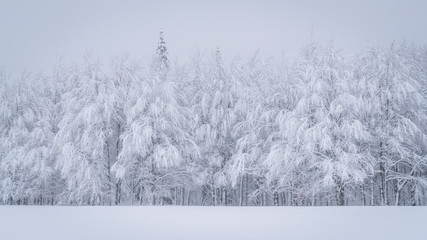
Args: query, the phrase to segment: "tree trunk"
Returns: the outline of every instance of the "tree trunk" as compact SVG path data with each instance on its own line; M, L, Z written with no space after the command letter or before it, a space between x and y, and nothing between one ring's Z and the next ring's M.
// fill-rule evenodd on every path
M401 189L398 188L396 192L395 199L395 205L398 206L399 206L400 202L400 197Z
M386 169L384 159L383 160L384 154L383 152L384 144L382 140L380 143L380 161L379 165L380 169L380 188L381 204L384 205L388 205L388 201L387 196L388 198L387 191L386 172Z
M411 206L415 206L417 205L416 196L416 186L414 183L413 186L410 186L411 203Z
M190 206L191 190L188 190L187 199L187 206Z
M286 196L285 192L282 192L281 195L282 202L282 206L285 206L286 204Z
M175 186L174 189L174 204L177 205L178 205L178 187Z
M240 184L240 191L239 191L240 193L239 206L243 206L243 196L244 192L243 189L244 175L242 175L240 181L241 179Z
M245 174L246 182L244 190L245 190L245 206L248 206L248 174Z
M116 184L116 193L115 204L118 205L120 204L121 200L121 180L118 180Z
M139 203L141 206L143 202L143 188L142 183L140 186L139 199L140 200Z
M279 194L275 191L273 194L273 200L274 206L279 206Z
M185 189L183 186L181 193L181 205L184 206L185 204Z
M106 141L107 155L107 171L108 187L107 192L108 190L108 203L111 207L112 201L112 188L111 171L110 153L110 145L108 140Z
M216 206L216 194L214 184L212 183L211 191L212 199L212 206Z
M339 187L338 192L338 199L337 204L340 206L344 206L345 204L345 200L344 187L340 186L342 187Z
M362 200L361 198L363 206L366 206L366 197L364 184L362 182L361 187L361 194Z
M265 193L262 193L261 196L261 206L265 206Z
M370 182L371 186L370 185L371 189L370 204L372 206L374 206L374 189L375 191L374 186L374 176L372 176L370 180L371 180L371 184Z

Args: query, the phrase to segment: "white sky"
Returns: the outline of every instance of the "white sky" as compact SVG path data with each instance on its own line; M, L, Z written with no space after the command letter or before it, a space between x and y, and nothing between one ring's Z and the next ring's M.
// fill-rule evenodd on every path
M405 40L424 45L427 41L427 0L377 0L279 1L242 1L221 0L211 1L147 1L71 0L67 1L55 0L0 0L0 66L4 66L11 73L19 73L25 69L36 72L49 70L59 54L68 62L79 61L86 50L92 50L94 54L104 60L126 51L137 57L150 57L157 46L159 28L164 28L168 50L172 58L184 61L197 48L210 54L218 45L227 59L238 53L244 56L254 53L258 48L263 56L278 56L281 52L296 53L310 38L311 28L315 39L323 43L333 40L336 47L349 54L359 51L374 43L387 44L394 40Z

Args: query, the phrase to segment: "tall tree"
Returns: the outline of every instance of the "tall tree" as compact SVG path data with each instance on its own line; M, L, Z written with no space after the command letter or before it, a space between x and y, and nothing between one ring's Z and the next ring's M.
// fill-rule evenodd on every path
M421 89L420 82L416 80L422 68L408 55L409 51L406 45L395 43L388 48L371 48L361 63L361 82L364 87L364 96L371 107L367 113L370 117L368 121L371 133L375 137L371 150L376 159L380 194L380 204L389 206L391 193L394 192L395 197L394 204L399 204L402 189L408 185L426 184L424 175L426 163L426 142L427 138L426 131L426 99L418 89ZM414 192L411 197L414 198Z
M175 187L183 185L188 176L182 165L186 160L187 156L192 154L192 143L185 129L189 119L185 109L179 100L181 98L177 88L178 82L168 77L166 65L161 68L157 65L147 73L136 77L135 76L131 86L130 96L124 108L124 114L126 119L126 129L123 135L122 148L117 162L114 167L117 178L126 184L126 190L132 201L138 200L140 204L149 202L148 204L171 203ZM163 38L161 37L161 46L164 46ZM158 50L158 54L166 53ZM159 62L165 63L166 58ZM157 55L156 60L158 60L161 55ZM162 47L157 49L166 49Z
M100 65L88 55L85 61L85 65L82 71L77 73L73 81L75 81L75 87L63 95L63 107L66 109L65 114L59 125L59 130L55 138L55 145L59 153L57 165L66 184L66 190L61 199L64 203L68 203L73 202L79 204L111 204L113 184L111 175L110 140L112 132L112 121L114 109L114 101L112 100L115 96L110 82L100 70Z
M155 57L154 62L155 67L154 67L156 71L168 71L170 66L170 61L169 61L167 49L165 40L164 39L164 34L162 28L160 31L160 35Z
M45 90L46 90L44 78L37 79L32 81L31 86L28 80L31 75L24 74L14 95L13 101L13 108L8 111L4 109L4 116L7 124L3 130L4 149L0 170L0 179L2 179L1 195L4 201L13 204L27 204L31 203L44 204L51 200L52 196L52 184L51 180L54 172L52 159L50 153L53 137L52 127L49 121L49 113L47 110L48 103Z

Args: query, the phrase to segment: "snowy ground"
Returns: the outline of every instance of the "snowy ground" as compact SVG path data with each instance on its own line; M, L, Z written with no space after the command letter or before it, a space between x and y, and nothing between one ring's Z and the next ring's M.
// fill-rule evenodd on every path
M223 240L248 239L270 240L279 239L326 239L331 240L366 239L385 240L398 239L426 239L427 229L427 207L268 207L264 208L258 207L122 207L44 207L0 206L0 239L11 240L54 240L83 240L87 239L116 240L132 240L179 239L192 240L219 239Z

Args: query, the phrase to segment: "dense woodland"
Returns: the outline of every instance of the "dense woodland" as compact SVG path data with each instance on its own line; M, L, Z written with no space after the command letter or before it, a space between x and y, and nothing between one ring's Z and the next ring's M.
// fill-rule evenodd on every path
M404 43L394 43L388 46L373 46L356 56L344 56L331 45L323 46L311 40L297 56L285 56L275 61L254 56L246 60L236 57L226 65L218 48L213 54L193 53L184 64L170 62L162 32L155 57L146 61L136 61L128 56L117 57L105 64L87 54L80 65L56 64L49 75L24 74L18 79L11 79L4 69L0 75L0 204L73 205L145 205L264 206L268 205L305 206L356 205L427 205L427 48Z

